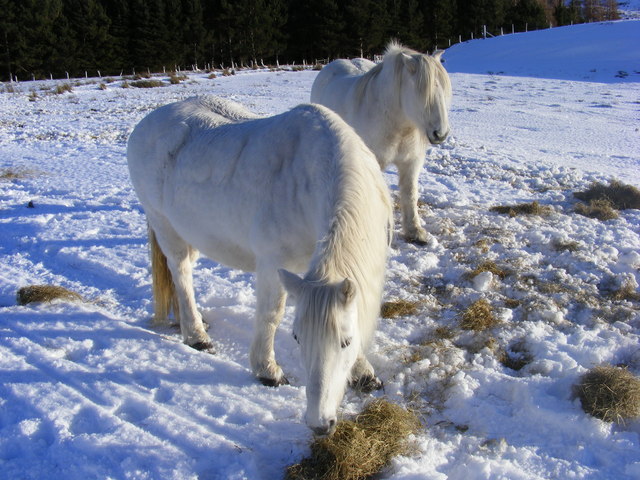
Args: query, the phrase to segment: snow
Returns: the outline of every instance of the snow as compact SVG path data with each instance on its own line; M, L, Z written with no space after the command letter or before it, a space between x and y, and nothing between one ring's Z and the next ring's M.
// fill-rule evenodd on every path
M574 214L572 192L615 178L640 188L638 48L599 48L639 36L639 20L562 28L476 41L455 47L445 54L453 82L452 135L444 145L429 149L420 181L423 221L439 242L430 248L407 245L399 234L399 217L389 259L384 300L404 299L418 302L418 314L381 321L370 357L386 389L373 395L417 409L424 421L424 430L414 438L417 453L396 459L380 478L407 479L628 479L640 477L640 420L614 426L584 414L571 389L581 375L594 365L623 363L640 375L640 317L638 301L609 299L606 291L627 284L638 289L640 261L640 210L624 210L618 219L603 222ZM232 98L261 114L275 114L307 100L316 71L248 71L226 78L194 73L182 84L150 89L121 88L121 82L79 81L70 93L56 95L45 89L62 82L21 83L0 94L0 174L8 170L26 173L25 177L0 183L0 479L276 479L307 453L312 434L304 423L304 371L291 333L292 310L290 306L276 338L276 355L292 384L275 389L264 387L252 378L248 358L255 305L252 276L201 258L195 273L196 296L218 351L214 356L184 346L176 329L151 327L151 296L144 216L128 179L125 155L127 134L147 112L165 103L205 93ZM18 288L33 284L59 284L83 295L88 302L16 306ZM459 330L463 310L481 297L489 301L500 324L484 334ZM548 217L507 216L489 211L492 206L535 201L554 210ZM341 408L345 417L357 413L372 396L349 391ZM517 372L498 362L498 350L529 359ZM553 53L548 45L586 35L593 41ZM468 276L480 263L490 260L508 273ZM397 194L395 170L384 173ZM451 329L451 336L436 336L437 327ZM624 79L615 76L619 69L629 73ZM571 251L557 246L571 242Z

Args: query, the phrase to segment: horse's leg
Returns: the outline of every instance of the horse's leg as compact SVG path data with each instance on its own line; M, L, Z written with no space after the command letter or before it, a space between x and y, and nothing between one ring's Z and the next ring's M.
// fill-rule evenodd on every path
M402 221L405 240L408 242L420 245L426 245L434 241L433 237L421 226L418 210L418 189L417 187L419 174L423 164L423 160L419 157L407 158L396 162L399 178L400 200L402 215Z
M205 330L201 315L197 309L193 288L192 271L192 265L197 255L197 251L181 238L177 232L166 222L162 221L152 225L159 245L167 259L167 263L175 288L178 303L180 327L184 343L198 350L209 350L212 346L211 340Z
M376 377L372 366L365 356L363 352L361 351L358 356L356 362L352 368L349 383L353 389L364 392L369 392L383 388L383 382Z
M256 292L257 302L254 337L250 353L250 360L253 372L265 386L277 386L289 383L275 359L274 346L274 339L276 331L284 312L286 293L280 282L275 268L262 269L258 268L256 275Z

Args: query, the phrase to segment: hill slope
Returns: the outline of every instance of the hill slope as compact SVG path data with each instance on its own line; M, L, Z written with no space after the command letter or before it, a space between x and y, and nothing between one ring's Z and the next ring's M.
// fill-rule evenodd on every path
M455 45L448 49L445 56L448 71L454 73L494 73L503 75L601 82L640 82L640 19L592 24L584 24L475 40Z

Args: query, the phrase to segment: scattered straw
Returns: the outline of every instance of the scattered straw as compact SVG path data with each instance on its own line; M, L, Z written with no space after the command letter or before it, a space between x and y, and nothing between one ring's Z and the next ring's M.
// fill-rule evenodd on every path
M550 214L554 211L552 207L539 205L539 202L535 201L531 203L526 203L509 206L495 206L490 209L491 211L503 214L507 214L512 217L519 215L529 215L546 216Z
M566 241L558 239L555 239L552 245L555 250L559 252L567 251L571 252L575 252L579 250L580 246L578 242L574 241Z
M609 296L612 300L617 301L640 301L640 294L636 290L635 286L630 283L624 283L619 289L611 291Z
M341 421L332 436L316 439L311 446L311 455L287 469L286 480L364 480L379 472L394 456L409 453L408 436L415 433L421 428L421 424L415 414L383 399L372 401L363 412L353 421Z
M0 181L8 181L24 179L32 174L32 172L27 170L2 169L1 169L0 172Z
M582 407L585 412L602 420L610 422L624 423L625 419L640 417L640 379L629 372L626 368L611 366L598 366L587 372L576 386L577 394L581 401Z
M32 303L49 303L55 300L78 301L83 301L82 296L75 292L69 290L63 287L51 285L33 285L20 288L17 293L17 303L20 305L26 305Z
M585 202L600 201L605 201L609 203L610 207L618 210L629 209L640 209L640 190L633 186L624 184L617 180L612 180L609 185L598 183L594 183L585 191L573 193L576 198Z
M615 219L619 216L612 203L607 199L592 199L588 204L582 203L577 203L574 209L578 214L603 221Z
M493 315L491 306L488 301L484 299L480 299L475 302L464 311L462 315L461 328L465 330L483 331L498 324L499 320Z
M152 88L161 87L165 85L163 81L157 80L139 80L137 81L131 82L130 86L138 88Z
M495 262L491 261L486 261L482 263L468 275L472 278L484 272L489 272L501 279L503 279L510 273L505 270L499 267Z
M413 315L417 313L417 308L420 302L413 302L405 300L398 300L392 301L384 302L381 308L381 316L384 318L395 318L401 316Z

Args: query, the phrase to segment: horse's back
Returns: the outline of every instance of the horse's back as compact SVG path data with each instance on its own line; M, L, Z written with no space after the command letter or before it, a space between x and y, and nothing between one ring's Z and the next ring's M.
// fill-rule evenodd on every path
M376 65L372 61L360 58L351 60L341 59L335 60L326 65L318 74L312 86L311 95L311 102L325 105L337 111L335 107L341 102L336 100L349 90L357 79Z
M379 175L374 157L354 131L335 113L319 105L302 105L282 114L267 118L247 118L240 108L228 103L213 109L201 100L189 100L162 107L145 117L131 135L127 152L132 182L147 214L161 216L192 245L206 255L230 266L250 270L259 255L270 249L290 250L299 258L310 254L326 221L336 180L347 172L373 170Z

